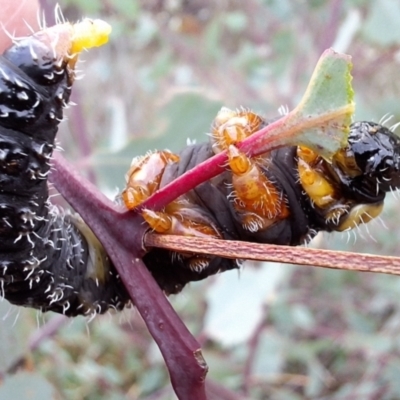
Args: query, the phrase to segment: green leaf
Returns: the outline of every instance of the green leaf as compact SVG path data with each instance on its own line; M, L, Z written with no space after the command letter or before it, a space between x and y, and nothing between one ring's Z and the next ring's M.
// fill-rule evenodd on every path
M352 78L350 72L352 67L351 58L345 54L335 53L331 48L323 53L316 67L306 92L300 104L289 114L293 124L307 127L299 138L299 142L314 150L319 154L329 159L335 152L346 144L351 120L355 107L353 99L354 93L351 84ZM324 135L318 134L322 131Z
M60 399L52 385L39 374L31 373L19 373L17 375L7 378L0 387L0 400L5 400L14 399L25 400Z
M24 326L24 319L19 317L20 310L16 306L12 306L5 301L0 302L0 315L4 316L1 323L0 336L0 357L1 363L0 368L0 372L4 373L27 352L27 344L29 332Z
M389 46L398 45L400 42L400 37L398 31L398 27L400 16L400 4L398 1L390 0L375 0L372 4L367 19L363 25L363 33L367 40L381 46Z
M244 141L241 150L247 152L254 156L270 151L275 148L291 145L303 145L311 149L329 161L335 152L346 145L350 125L355 107L353 99L354 93L351 84L352 77L350 73L352 65L350 56L338 53L331 49L327 49L322 55L315 69L306 92L298 106L285 116L264 128Z
M120 187L124 186L124 176L128 169L133 157L146 154L149 150L160 149L168 149L176 153L185 146L188 140L200 142L206 140L206 133L210 131L211 122L223 104L200 91L185 91L176 93L159 109L157 116L150 129L151 135L135 138L128 142L126 146L116 152L110 152L108 147L93 154L90 160L90 165L95 168L99 178L100 185L104 188L115 188L116 185Z
M208 336L215 340L220 342L223 346L230 346L245 342L251 338L257 326L261 321L263 317L265 304L274 298L279 286L287 277L290 272L290 268L279 268L275 263L261 263L256 267L248 267L243 269L240 274L235 270L219 275L217 280L208 291L206 295L207 299L207 312L205 316L204 329ZM241 296L232 296L228 302L225 300L230 297L230 293L241 292Z

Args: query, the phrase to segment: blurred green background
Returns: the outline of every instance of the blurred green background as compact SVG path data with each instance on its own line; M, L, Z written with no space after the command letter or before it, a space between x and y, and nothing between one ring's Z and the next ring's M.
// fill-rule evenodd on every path
M232 108L248 107L268 117L276 116L279 106L294 107L301 97L320 54L329 46L353 56L353 73L357 104L356 118L378 121L387 113L394 115L389 125L400 120L400 30L400 3L396 0L250 0L246 1L174 0L106 0L102 1L58 0L64 15L72 21L85 16L104 18L113 28L110 44L85 55L81 68L85 78L76 83L73 100L79 105L68 110L68 120L62 125L59 141L69 159L112 198L124 186L124 176L132 157L156 149L180 150L189 140L204 141L214 116L222 105ZM256 265L248 263L241 272L231 272L190 286L170 301L201 344L209 368L209 399L400 399L400 304L400 278L376 274L344 272L273 264ZM162 358L137 312L128 310L119 315L98 317L89 324L83 319L67 321L53 314L39 315L34 311L10 307L5 301L0 304L0 356L3 383L0 387L0 399L69 399L108 400L131 399L164 400L175 399ZM390 196L382 219L358 230L355 236L328 234L318 236L311 246L400 256L398 243L400 219L396 196ZM43 2L52 14L56 1Z

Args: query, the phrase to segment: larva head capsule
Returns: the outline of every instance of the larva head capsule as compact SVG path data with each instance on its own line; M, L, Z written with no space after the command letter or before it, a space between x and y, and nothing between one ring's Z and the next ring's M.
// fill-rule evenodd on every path
M41 85L51 85L59 82L62 78L63 71L67 70L71 85L74 77L73 71L77 60L78 55L82 50L103 45L108 41L108 37L111 31L111 27L105 22L101 20L95 20L85 19L75 24L67 23L59 24L39 31L30 36L16 40L14 45L3 54L5 58L22 70L37 83Z
M379 188L379 192L386 192L400 187L400 138L388 128L376 123L363 121L352 124L350 135L348 141L357 165L362 172L364 179L374 184L375 188Z

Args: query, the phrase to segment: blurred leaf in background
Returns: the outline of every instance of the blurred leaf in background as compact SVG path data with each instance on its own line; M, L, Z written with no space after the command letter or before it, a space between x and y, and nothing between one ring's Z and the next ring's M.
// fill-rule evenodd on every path
M73 99L79 106L69 109L69 120L63 124L59 139L67 157L105 192L112 196L124 186L124 176L133 157L150 150L167 148L174 151L186 146L187 140L206 140L212 120L222 105L235 109L242 106L251 108L267 117L275 117L281 104L292 109L301 98L319 56L329 46L352 55L357 108L356 119L379 121L386 113L393 114L392 124L400 120L400 33L398 29L400 6L397 0L316 0L310 1L260 0L215 2L210 0L111 0L100 2L77 0L58 0L66 17L72 21L86 16L103 18L114 27L109 45L87 55L82 67L86 79L77 82ZM192 285L171 301L191 331L202 343L215 398L288 399L400 399L400 308L399 304L400 280L390 276L344 272L279 265L256 266L248 263L241 273L224 274ZM32 377L38 380L38 388L59 394L64 400L175 399L160 354L135 310L129 310L120 315L99 317L89 324L81 318L61 327L55 336L45 336L17 373L4 373L0 396L7 388L8 398L24 398L20 392L8 392L11 380L18 379L18 389L32 388ZM388 200L383 217L353 234L326 234L315 238L312 246L399 256L399 199L394 195ZM7 325L12 316L2 323L2 341L8 345L1 349L9 366L19 359L30 342L28 336L37 332L36 312L23 310L14 328ZM47 315L39 318L41 330L55 317ZM46 0L51 9L56 1Z

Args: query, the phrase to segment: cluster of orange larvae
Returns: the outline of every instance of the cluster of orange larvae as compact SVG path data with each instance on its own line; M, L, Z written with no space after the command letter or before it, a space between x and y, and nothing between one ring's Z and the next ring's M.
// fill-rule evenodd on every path
M215 119L212 128L212 139L214 154L227 150L229 162L229 168L232 174L233 198L235 210L241 216L243 227L248 230L255 232L266 228L279 219L287 218L289 211L281 194L272 183L262 172L260 165L268 160L261 157L249 158L234 145L243 140L263 127L264 121L260 116L250 111L233 111L223 107ZM135 158L127 175L127 186L122 195L125 204L128 209L134 209L159 188L160 181L167 163L179 162L179 156L168 151L157 151L142 157ZM143 209L142 215L152 229L159 233L196 236L209 236L220 237L218 230L212 226L199 215L191 214L186 219L188 203L183 195L166 207L164 211L159 212Z
M248 110L233 111L223 107L217 115L212 125L211 137L214 154L227 150L228 162L227 169L231 172L232 190L229 196L236 213L240 218L243 229L253 233L267 229L276 222L288 218L291 212L283 191L263 171L268 168L271 158L267 155L250 158L234 145L266 126L267 122L260 116ZM332 230L343 231L354 227L362 222L366 222L380 213L383 203L356 206L355 201L344 200L339 186L328 176L333 175L328 163L317 154L306 147L297 146L297 171L300 184L314 206L322 210L325 220L334 224ZM216 225L191 203L186 194L171 202L163 211L142 210L141 214L152 230L159 233L190 236L223 238ZM166 166L179 161L179 156L168 151L156 151L145 156L135 158L126 176L127 186L121 195L127 209L134 209L158 189ZM355 176L361 172L355 162L353 154L346 149L341 149L334 157L334 163L351 175ZM190 268L200 270L207 266L209 260L206 256L188 255Z

